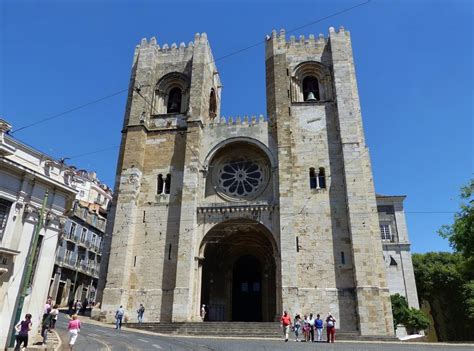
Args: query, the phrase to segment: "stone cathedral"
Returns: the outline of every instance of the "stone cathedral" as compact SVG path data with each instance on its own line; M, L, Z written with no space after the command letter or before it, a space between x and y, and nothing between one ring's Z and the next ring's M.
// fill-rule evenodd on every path
M265 38L267 116L222 117L220 113L222 85L206 34L196 34L193 42L160 46L154 38L142 41L135 50L122 136L108 240L108 265L103 272L102 314L111 322L118 306L123 305L132 320L140 303L146 306L146 321L165 322L200 321L200 305L207 304L209 321L275 321L285 309L291 314L315 312L324 315L330 310L337 319L337 328L365 335L394 335L390 293L399 292L408 298L410 306L418 306L403 208L403 196L381 196L375 194L369 152L365 143L350 35L341 27L338 31L330 27L329 36L286 38L284 29Z

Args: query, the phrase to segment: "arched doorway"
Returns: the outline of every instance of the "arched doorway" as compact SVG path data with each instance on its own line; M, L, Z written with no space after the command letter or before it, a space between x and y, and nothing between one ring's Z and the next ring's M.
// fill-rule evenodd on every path
M247 220L235 220L218 224L207 234L203 241L203 253L204 259L202 263L201 304L208 305L208 313L206 319L210 321L274 321L276 310L276 278L275 247L271 234L262 224Z

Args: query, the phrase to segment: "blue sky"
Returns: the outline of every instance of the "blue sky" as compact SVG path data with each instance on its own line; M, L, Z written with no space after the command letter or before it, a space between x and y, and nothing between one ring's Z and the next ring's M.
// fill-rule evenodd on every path
M377 192L384 194L405 194L408 225L414 252L449 250L449 244L435 233L442 224L452 222L453 212L459 208L459 189L472 175L473 167L473 95L473 4L467 0L441 1L390 1L372 0L368 4L303 29L295 35L327 33L330 26L343 26L351 32L366 137L370 150ZM215 59L260 41L274 28L292 29L365 1L161 1L4 1L0 5L0 114L17 128L127 88L134 47L145 37L156 36L159 45L192 41L195 32L207 32ZM113 184L120 134L126 97L124 93L50 121L15 133L15 137L55 157L69 157L99 150L105 151L72 159L70 163L96 172L107 184ZM265 86L264 49L262 45L217 62L223 84L222 115L265 114Z

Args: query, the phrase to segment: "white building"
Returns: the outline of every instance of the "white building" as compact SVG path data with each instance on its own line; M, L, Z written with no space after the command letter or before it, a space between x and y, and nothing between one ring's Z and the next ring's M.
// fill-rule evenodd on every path
M33 330L30 334L33 343L40 323L54 265L58 239L62 235L66 221L65 215L71 208L76 192L70 185L72 174L70 168L63 164L9 136L8 132L12 127L5 121L0 119L0 302L0 349L8 346L15 323L27 313L32 313ZM24 282L27 263L26 259L31 256L33 235L35 231L46 192L48 196L44 211L44 221L39 233L37 256L33 260L33 267L30 284ZM25 299L21 315L16 317L22 285L31 286Z
M410 245L403 204L406 196L390 196L377 194L377 206L378 210L380 231L387 276L388 287L391 295L398 294L405 297L409 306L419 309L419 305L411 254Z
M112 199L112 190L105 184L100 182L95 173L79 170L74 173L71 185L78 191L74 205L65 227L65 235L58 248L55 267L51 282L49 294L58 305L66 306L70 300L95 301L102 258L103 242L107 218L107 208Z

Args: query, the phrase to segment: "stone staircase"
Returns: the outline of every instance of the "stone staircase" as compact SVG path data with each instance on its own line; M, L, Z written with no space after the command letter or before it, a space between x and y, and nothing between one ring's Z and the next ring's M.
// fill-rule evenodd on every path
M282 331L278 322L192 322L185 322L183 323L126 323L124 326L162 334L175 335L228 337L247 338L253 337L258 338L282 338ZM393 341L398 340L394 337L360 336L358 332L336 330L336 338L339 340L363 340L386 341ZM324 329L323 334L323 339L326 339ZM295 338L292 332L290 338Z

